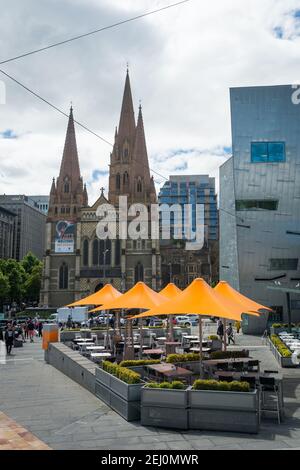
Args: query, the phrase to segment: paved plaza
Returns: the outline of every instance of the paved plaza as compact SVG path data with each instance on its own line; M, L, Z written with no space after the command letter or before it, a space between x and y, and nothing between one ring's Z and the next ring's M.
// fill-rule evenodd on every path
M94 449L103 450L124 449L163 450L240 449L290 449L300 448L300 369L287 369L281 370L284 376L284 386L286 419L281 425L277 425L276 416L272 415L263 420L261 432L257 435L192 431L182 432L143 427L138 423L128 423L93 395L44 361L40 339L33 344L27 343L21 348L12 350L15 355L0 361L1 380L0 385L0 411L10 419L15 421L16 426L22 427L52 449ZM270 351L260 338L248 336L238 336L238 348L245 346L250 349L250 356L262 360L262 369L278 369L278 365ZM5 438L7 427L0 421L0 437ZM10 434L10 440L14 442L14 437Z

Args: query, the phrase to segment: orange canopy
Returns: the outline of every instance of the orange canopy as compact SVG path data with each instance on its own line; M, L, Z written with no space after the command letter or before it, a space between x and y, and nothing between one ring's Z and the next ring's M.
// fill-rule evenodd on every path
M159 315L164 315L195 314L207 316L211 316L225 318L235 320L241 320L241 316L245 311L244 307L237 303L222 296L208 285L203 279L195 279L189 286L174 299L169 300L161 305L132 318L140 318ZM258 315L258 313L249 312L249 314Z
M162 295L168 299L172 299L182 292L182 290L177 287L174 283L170 283L158 293L161 295Z
M146 284L142 282L138 282L137 284L125 293L118 298L99 307L91 311L93 312L101 310L128 309L148 309L156 307L167 300L165 297L149 288Z
M103 303L107 303L112 301L116 299L122 295L121 293L110 284L106 284L104 287L95 293L88 296L73 303L68 305L68 307L82 306L89 305L102 305Z
M226 281L220 281L214 289L217 293L233 301L237 302L242 305L246 312L250 311L267 310L272 311L272 309L257 303L243 295L230 286Z

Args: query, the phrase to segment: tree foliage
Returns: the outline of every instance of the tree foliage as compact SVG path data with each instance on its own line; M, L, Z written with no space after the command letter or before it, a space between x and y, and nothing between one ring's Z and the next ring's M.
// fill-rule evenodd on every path
M41 285L43 263L35 256L30 251L23 259L20 263L14 259L0 260L0 304L16 302L18 305L22 302L31 302L38 301Z

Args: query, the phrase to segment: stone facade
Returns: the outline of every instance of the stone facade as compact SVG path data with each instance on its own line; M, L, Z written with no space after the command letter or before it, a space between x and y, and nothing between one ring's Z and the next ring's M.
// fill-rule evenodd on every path
M102 188L100 197L90 208L88 204L88 195L80 173L72 107L70 114L65 146L58 181L53 180L50 195L46 232L46 246L43 281L40 304L58 307L70 303L98 290L108 282L118 289L124 291L133 286L138 280L142 280L152 288L159 289L161 282L159 240L152 240L150 236L147 240L119 239L119 228L117 224L117 239L100 240L97 236L96 230L99 219L96 212L100 205L110 203L114 206L119 215L119 196L127 196L128 206L135 203L144 203L150 210L150 205L157 202L154 181L150 174L141 106L139 110L138 119L136 124L134 113L129 76L127 71L119 125L115 133L115 140L110 159L109 190L107 199ZM128 223L135 217L128 217ZM148 220L150 228L150 214Z

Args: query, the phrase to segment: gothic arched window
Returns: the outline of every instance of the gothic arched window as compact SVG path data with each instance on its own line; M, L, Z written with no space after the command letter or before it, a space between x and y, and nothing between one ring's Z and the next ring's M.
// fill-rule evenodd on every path
M144 270L143 266L139 261L135 267L135 283L136 283L140 281L144 281Z
M118 266L120 265L121 261L121 242L119 238L117 238L115 242L115 265Z
M109 250L106 253L105 260L105 264L107 265L111 265L111 258L112 244L110 239L106 239L105 248L105 250Z
M123 175L123 184L124 186L128 186L129 184L129 175L127 171L125 171L125 173Z
M128 160L129 152L128 148L125 148L123 154L124 161L125 160L127 161Z
M68 267L66 263L62 263L62 264L59 269L59 289L68 289Z
M93 242L92 251L92 263L94 266L98 266L99 262L99 242L96 238Z
M67 178L64 182L64 193L69 193L70 189L70 185L68 180Z
M89 243L87 239L86 238L83 242L83 266L88 266L89 258Z
M121 183L120 174L117 174L116 177L116 189L119 190L121 185Z
M137 183L137 192L140 193L142 192L142 181L139 179Z

